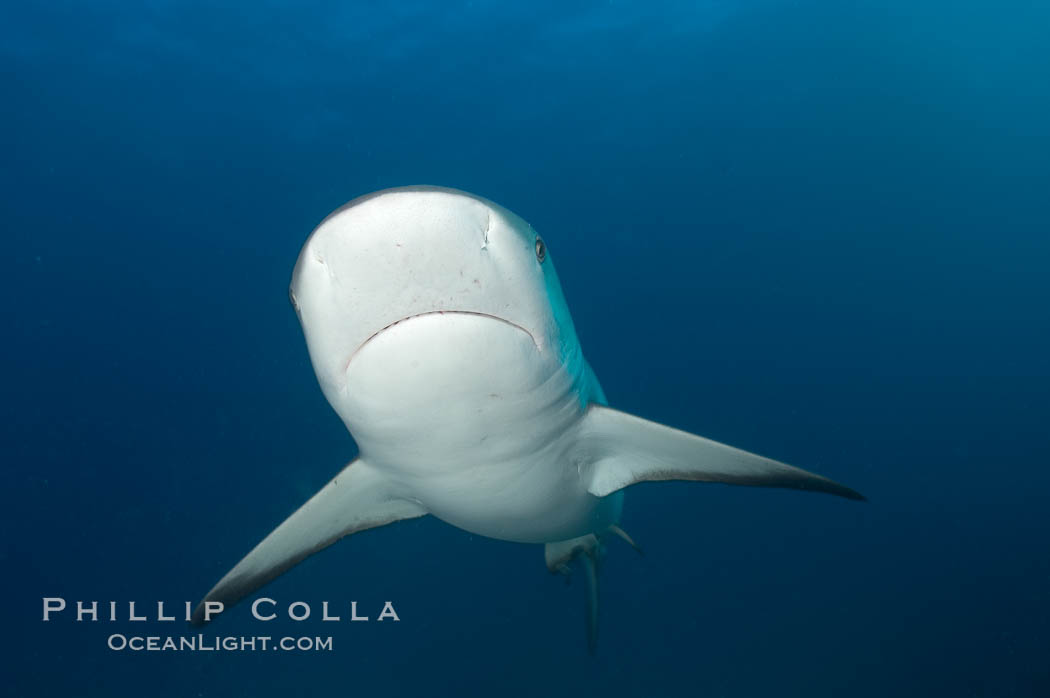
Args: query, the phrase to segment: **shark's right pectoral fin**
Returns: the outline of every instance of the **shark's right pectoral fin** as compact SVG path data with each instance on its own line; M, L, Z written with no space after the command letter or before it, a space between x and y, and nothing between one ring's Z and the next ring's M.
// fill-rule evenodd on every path
M392 494L384 477L365 462L359 459L352 462L315 495L274 530L216 584L194 611L192 623L199 626L207 622L205 611L207 602L219 601L227 608L257 590L309 556L348 535L401 520L419 517L429 513L416 502L398 497Z
M822 476L698 436L599 405L590 405L581 426L576 457L589 492L596 496L605 496L630 485L645 481L686 480L741 485L797 489L828 493L855 500L865 499L858 492Z

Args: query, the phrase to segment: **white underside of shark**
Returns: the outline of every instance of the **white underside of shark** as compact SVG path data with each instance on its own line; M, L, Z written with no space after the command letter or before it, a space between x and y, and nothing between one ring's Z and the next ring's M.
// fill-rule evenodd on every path
M408 187L377 192L352 201L326 218L307 240L296 265L290 291L321 388L357 443L361 455L268 536L211 589L204 601L232 605L311 554L354 532L429 514L466 531L508 541L546 544L547 566L562 572L575 557L583 560L589 582L589 640L593 648L596 625L596 568L602 536L612 532L632 542L618 526L626 487L642 481L685 480L815 490L861 500L860 494L821 476L609 408L599 382L585 360L546 245L524 220L485 199L456 190L433 187ZM203 601L194 620L205 621Z

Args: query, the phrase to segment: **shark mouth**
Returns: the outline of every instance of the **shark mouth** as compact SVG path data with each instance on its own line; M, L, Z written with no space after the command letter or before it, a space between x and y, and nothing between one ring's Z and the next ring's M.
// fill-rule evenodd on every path
M524 327L499 316L477 311L455 310L435 310L406 316L387 325L370 335L361 345L356 348L347 360L344 366L344 374L351 362L368 343L386 331L402 323L421 317L437 315L460 315L480 317L495 320L512 327L528 335L539 350L541 350L540 344L532 333Z

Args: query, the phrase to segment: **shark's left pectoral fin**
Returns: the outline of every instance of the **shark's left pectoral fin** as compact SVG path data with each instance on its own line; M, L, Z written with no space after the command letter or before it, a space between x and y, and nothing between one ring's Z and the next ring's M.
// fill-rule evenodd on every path
M856 500L866 499L854 490L822 476L698 436L599 405L591 405L581 425L575 458L590 494L605 496L630 485L645 481L688 480L752 486L786 488L824 492Z
M228 608L303 560L348 535L402 520L423 516L428 512L415 502L394 495L383 476L361 459L352 462L315 495L274 530L217 583L195 610L192 619L192 624L201 625L207 622L205 611L207 602L218 601Z

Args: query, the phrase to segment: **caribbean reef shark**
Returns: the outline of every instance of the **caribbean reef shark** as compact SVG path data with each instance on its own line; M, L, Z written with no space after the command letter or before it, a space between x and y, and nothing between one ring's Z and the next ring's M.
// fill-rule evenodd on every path
M619 525L626 487L645 481L680 480L810 490L858 500L863 496L827 478L608 407L602 387L583 354L546 242L521 217L481 197L448 188L416 186L378 191L351 201L325 218L307 240L294 267L290 291L320 388L359 446L359 456L266 537L214 586L194 614L195 623L205 622L207 601L229 607L314 553L356 532L430 514L465 531L502 540L543 544L548 570L565 573L576 559L583 564L588 588L588 645L593 651L597 625L597 568L604 538L611 534L633 543Z

